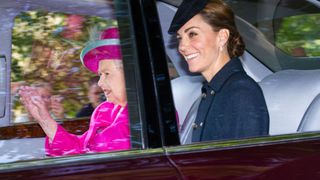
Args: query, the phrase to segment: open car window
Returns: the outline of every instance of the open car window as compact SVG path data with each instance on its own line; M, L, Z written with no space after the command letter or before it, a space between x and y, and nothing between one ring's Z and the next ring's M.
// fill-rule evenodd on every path
M315 110L318 106L319 82L318 78L312 78L319 75L319 69L320 65L319 56L319 33L316 27L319 25L319 7L317 2L315 3L307 1L288 1L284 0L272 1L266 1L258 0L252 1L240 0L238 1L226 1L226 3L232 7L236 16L236 25L246 44L246 52L240 58L244 68L249 76L250 76L259 84L263 91L270 117L270 126L269 135L291 134L314 131L320 131L320 126L316 122L319 116ZM177 50L178 44L174 36L167 33L172 18L176 9L176 5L171 6L163 2L158 2L157 6L160 16L161 27L168 56L173 59L173 63L178 70L180 76L172 80L172 89L175 106L179 117L180 139L182 144L190 144L194 124L193 123L197 115L202 84L204 80L201 76L197 76L188 74L188 68L185 64L184 60L179 54ZM300 93L302 90L309 93ZM217 120L213 118L212 121Z

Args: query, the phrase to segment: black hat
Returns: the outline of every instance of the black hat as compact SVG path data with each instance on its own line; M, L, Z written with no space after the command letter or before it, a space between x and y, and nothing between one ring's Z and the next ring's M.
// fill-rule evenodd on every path
M168 31L169 34L173 34L177 32L182 26L194 16L200 12L206 5L208 1L209 0L184 0L180 5L171 23L170 27Z

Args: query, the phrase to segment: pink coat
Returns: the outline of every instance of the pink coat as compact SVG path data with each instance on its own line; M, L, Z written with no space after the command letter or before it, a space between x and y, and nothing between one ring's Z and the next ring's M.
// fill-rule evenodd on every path
M119 150L126 150L130 149L130 138L129 125L128 110L127 106L123 107L108 102L104 102L97 107L93 113L91 117L89 129L84 134L79 136L72 134L68 133L62 126L58 125L58 129L52 142L50 144L48 137L46 138L45 149L47 155L52 156L57 156L79 154L87 153L92 152L105 152Z

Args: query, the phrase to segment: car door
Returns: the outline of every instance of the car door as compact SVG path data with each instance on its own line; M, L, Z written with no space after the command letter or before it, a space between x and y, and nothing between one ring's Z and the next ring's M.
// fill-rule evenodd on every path
M2 38L1 65L1 108L2 112L0 134L1 139L0 144L1 156L0 161L0 177L6 179L16 179L20 178L41 179L72 178L76 179L89 178L110 178L114 179L129 178L177 179L180 175L165 154L164 146L179 145L178 134L171 92L167 65L154 2L150 1L135 2L122 0L118 1L5 1L0 6L2 24L9 24L1 27ZM12 101L19 101L19 97L12 96L12 91L16 85L33 82L27 78L42 72L42 76L49 82L53 79L58 78L60 82L53 87L62 95L77 93L76 99L87 92L81 88L85 81L78 81L92 77L79 63L79 51L84 44L96 36L85 36L84 40L72 39L78 32L66 31L68 24L64 22L70 17L74 17L85 25L81 30L80 34L89 30L95 31L96 25L104 27L111 25L118 25L120 32L121 50L122 50L126 82L130 120L131 144L131 150L60 157L49 157L45 155L44 144L45 135L40 127L34 122L14 122L11 111L18 112L12 105ZM89 117L74 118L74 113L67 113L70 117L56 120L62 126L71 133L82 134L88 129ZM83 103L81 98L76 101L70 101L63 106L73 112L72 107ZM67 62L61 61L61 55L69 46L78 48L64 56ZM61 71L63 79L57 75L49 76L54 67L62 71L66 69L67 73ZM33 62L30 53L36 52L46 57L38 56ZM59 89L60 83L67 83L66 89ZM40 62L45 62L44 66L33 66ZM13 36L19 34L18 38ZM22 54L27 51L27 55ZM53 26L49 26L52 22Z
M319 23L319 3L307 1L250 1L241 0L237 1L224 1L235 10L237 26L246 44L246 52L240 59L247 74L257 81L262 88L266 99L270 117L270 136L237 140L190 143L166 148L169 157L178 169L184 179L314 179L318 179L320 169L317 163L320 155L319 134L320 127L318 123L319 115L318 98L319 92L319 54L315 51L319 51L319 44L315 44L319 39L319 33L313 26ZM166 51L173 64L178 63L176 67L179 75L172 83L174 101L179 115L183 114L186 119L179 119L180 127L184 127L184 122L191 118L195 118L194 102L201 93L186 88L201 89L201 84L194 83L204 81L187 74L183 64L184 60L176 54L177 43L174 36L167 35L167 31L179 1L162 1L157 3ZM302 128L303 122L307 122L309 128ZM181 89L175 95L174 89ZM186 114L183 108L190 109ZM181 100L180 96L189 98ZM302 48L304 53L300 53Z

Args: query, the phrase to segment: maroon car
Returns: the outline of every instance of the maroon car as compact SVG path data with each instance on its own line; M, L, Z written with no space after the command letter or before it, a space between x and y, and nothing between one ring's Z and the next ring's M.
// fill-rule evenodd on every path
M185 62L178 54L176 37L169 35L167 31L177 7L182 1L165 0L161 1L144 0L138 1L124 0L2 0L0 4L0 179L157 179L320 179L320 110L320 2L316 0L226 0L236 13L236 24L246 44L246 52L239 58L248 75L258 82L263 91L270 116L270 136L235 140L191 143L192 125L197 112L198 105L196 100L199 96L203 79L200 75L189 73ZM49 83L53 87L52 94L63 97L64 118L57 118L57 122L70 132L76 134L81 134L87 131L90 117L77 117L77 112L89 103L87 82L93 75L82 67L79 56L84 46L97 37L97 30L110 26L118 26L120 31L120 39L124 65L130 121L131 143L131 150L57 157L46 156L44 148L45 134L37 123L32 120L20 101L17 91L21 85L31 84L39 81Z

